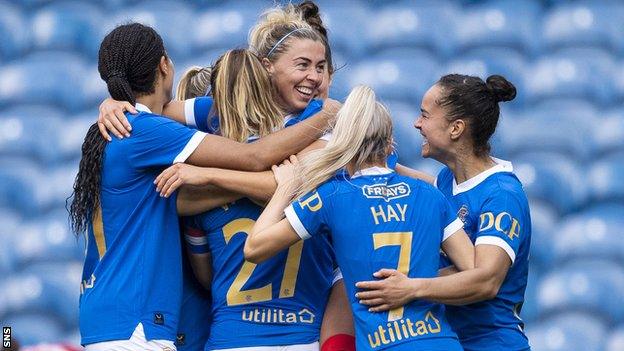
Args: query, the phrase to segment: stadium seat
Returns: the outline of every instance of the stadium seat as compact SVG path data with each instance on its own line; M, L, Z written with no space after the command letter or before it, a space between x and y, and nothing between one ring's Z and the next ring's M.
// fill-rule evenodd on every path
M78 159L81 157L81 148L88 130L92 124L96 123L96 121L98 114L97 110L91 110L91 111L72 116L61 121L62 126L61 128L63 135L63 137L57 139L57 150L62 160L66 162Z
M394 135L396 148L399 158L399 162L408 166L412 166L422 159L421 154L421 146L423 139L418 130L414 126L415 120L419 117L420 113L419 107L398 102L392 102L386 101L385 103L391 114L394 126Z
M24 267L29 264L40 262L63 262L71 260L80 260L84 258L84 248L70 231L67 212L60 209L41 219L36 219L24 222L21 227L20 235L14 238L14 252L16 263L19 267Z
M569 351L573 350L594 351L602 351L606 332L606 326L600 319L590 314L574 313L565 313L549 317L547 320L533 324L528 324L526 329L532 350L539 351Z
M45 293L48 287L41 274L22 274L14 273L2 279L2 288L0 291L0 317L4 322L7 316L20 312L35 312L52 313L53 311L51 307L52 303L50 296Z
M602 119L592 127L591 131L593 132L592 139L592 144L594 145L596 154L604 154L612 152L624 152L624 119L621 117L624 116L624 109L613 109L615 110L605 111L601 113Z
M68 2L53 3L36 11L31 23L32 27L34 47L38 50L70 50L86 54L93 59L97 57L100 42L103 37L100 29L101 23L101 14L99 8L93 4L75 0Z
M620 152L611 154L606 157L600 159L594 163L588 173L588 177L591 199L598 201L619 200L624 200L624 182L622 182L621 177L624 171L624 149Z
M580 47L590 46L603 48L609 50L617 50L623 38L617 28L623 17L621 15L624 10L621 4L617 5L613 2L608 4L592 1L585 1L571 4L561 4L553 7L545 16L543 23L543 38L544 46L550 49L556 49L573 46Z
M558 236L559 228L556 226L558 218L556 210L551 206L541 201L530 201L530 207L532 227L531 240L531 262L542 267L550 267L554 259L552 252L553 243Z
M608 260L576 260L563 265L559 265L544 276L539 284L537 301L540 313L545 316L558 311L569 311L574 310L595 313L606 317L611 321L620 321L624 319L624 306L621 302L624 298L624 269Z
M471 50L447 63L442 69L440 76L444 74L455 73L465 74L477 76L485 80L491 75L496 74L503 76L516 86L517 92L516 98L512 101L500 106L520 108L524 103L525 97L524 81L524 76L527 65L523 56L512 49L503 47L501 48L483 48Z
M82 260L78 261L69 260L55 263L45 263L31 264L23 269L23 273L28 274L34 274L43 277L44 284L46 288L45 293L49 296L52 303L50 307L56 316L60 318L66 329L78 327L78 319L80 290L78 286L82 276Z
M19 159L3 157L0 161L0 205L5 206L9 206L18 211L23 217L38 216L40 209L45 208L46 200L38 191L38 188L41 183L41 170L31 162Z
M420 50L406 49L391 49L383 52L372 58L364 60L354 66L348 77L349 86L353 87L359 84L370 85L381 99L392 99L401 100L419 106L425 92L437 79L434 73L438 71L438 66L435 59L429 54Z
M580 161L587 159L592 155L593 148L587 146L591 141L591 126L597 124L596 110L578 110L552 106L548 107L544 106L532 109L527 109L517 118L512 121L507 120L499 126L498 134L506 151L512 159L519 153L537 151L555 152Z
M590 100L598 104L608 105L612 103L614 96L612 77L615 72L613 58L609 52L588 48L573 48L559 51L558 53L540 57L531 68L526 71L524 82L527 92L528 103L534 103L549 98L576 98Z
M365 55L370 41L361 35L367 32L367 28L370 24L370 19L373 15L368 8L367 3L356 1L326 1L317 3L319 7L323 22L328 31L328 36L332 51L339 51L344 53L353 59L357 59ZM361 24L360 30L354 30L354 23Z
M95 65L86 65L81 82L82 95L83 102L83 106L87 108L97 108L104 99L110 96L105 81L101 79L96 63ZM72 114L80 110L71 110Z
M563 218L555 230L556 238L553 242L551 255L559 263L578 258L602 258L624 261L624 233L620 230L624 225L624 219L621 215L624 211L624 206L601 206L597 208L591 208L579 213ZM616 215L619 211L620 216Z
M69 52L36 52L18 62L2 66L0 70L0 104L15 103L41 103L53 104L71 110L78 110L84 107L84 100L82 86L84 75L84 66L82 58Z
M520 316L525 323L525 325L530 325L536 321L539 316L539 310L537 302L538 285L543 275L542 270L533 264L533 255L531 255L527 285L524 296L524 302L520 314Z
M619 351L624 349L624 324L612 330L608 337L606 342L605 351Z
M192 43L190 36L192 31L196 31L201 29L189 24L194 17L191 10L185 2L169 2L161 0L159 1L145 1L133 6L120 9L111 20L105 20L107 25L103 28L105 33L109 32L118 24L133 21L152 26L161 36L163 40L165 48L174 61L185 59L191 53Z
M512 48L524 53L533 54L539 44L537 34L539 14L541 7L540 3L536 1L519 1L507 0L505 1L492 1L465 7L465 11L460 14L457 26L457 41L458 49L463 51L477 47L492 46Z
M33 345L43 343L57 342L61 340L64 330L62 323L57 318L50 314L42 313L21 313L10 316L3 320L5 324L12 327L12 337L22 345Z
M435 177L437 176L444 166L443 164L430 158L421 159L413 165L407 164L409 166L415 169L426 173ZM399 157L399 162L402 162L400 155Z
M585 202L587 195L587 186L584 181L582 172L578 165L573 161L565 158L558 154L548 153L535 153L519 154L514 160L514 171L523 184L525 191L530 199L538 199L554 206L559 214L567 213L580 207Z
M60 154L55 145L63 129L61 125L62 113L53 106L45 105L19 105L3 111L0 120L0 156L15 156L27 158L49 165L53 164L59 160Z
M455 52L455 38L456 24L454 20L458 15L458 10L455 5L449 2L415 1L402 1L388 4L376 10L373 15L374 19L363 22L367 27L366 39L370 42L372 52L395 47L411 47L424 49L434 52L443 57L449 57Z
M30 47L31 33L23 14L18 7L8 1L0 1L0 37L2 38L2 42L0 45L0 62L8 59L12 59L20 56Z
M198 13L191 19L194 23L193 30L186 32L187 41L191 42L195 51L211 49L224 48L247 47L249 31L259 18L262 10L271 4L258 1L251 1L243 5L241 2L231 2L217 7L205 6L204 11Z

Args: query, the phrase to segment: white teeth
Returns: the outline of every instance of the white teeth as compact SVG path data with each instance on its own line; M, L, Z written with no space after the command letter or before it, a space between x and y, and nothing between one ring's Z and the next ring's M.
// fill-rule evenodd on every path
M305 87L296 87L296 90L303 94L308 95L312 94L313 90L311 88Z

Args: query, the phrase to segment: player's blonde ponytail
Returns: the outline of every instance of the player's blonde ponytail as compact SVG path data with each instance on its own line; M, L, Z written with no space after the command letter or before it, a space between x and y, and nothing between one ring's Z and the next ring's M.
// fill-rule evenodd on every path
M337 115L331 139L324 148L310 152L301 161L297 169L298 178L303 179L302 185L296 190L295 197L299 197L311 191L330 178L339 170L351 163L355 170L360 170L364 164L373 162L384 161L392 142L392 120L386 107L376 100L376 95L370 87L364 86L358 86L352 90Z
M186 70L180 79L176 91L176 100L184 100L207 95L207 92L210 85L211 75L211 67L193 66Z
M228 51L218 59L213 68L211 83L211 87L219 119L221 136L244 143L251 136L265 136L282 127L284 113L271 95L272 89L269 76L258 58L250 50L240 49Z

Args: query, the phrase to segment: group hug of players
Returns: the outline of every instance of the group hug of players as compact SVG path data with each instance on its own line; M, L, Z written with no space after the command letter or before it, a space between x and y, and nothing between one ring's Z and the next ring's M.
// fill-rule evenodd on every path
M392 116L368 86L355 87L342 104L328 98L333 70L330 47L316 4L307 2L268 9L249 33L249 48L226 51L211 67L194 68L183 77L173 101L174 66L157 31L136 22L118 26L101 41L98 69L112 97L101 104L99 117L86 134L69 214L74 231L88 237L80 300L80 332L86 351L124 350L530 350L519 315L527 280L531 225L527 199L510 163L490 156L489 142L499 119L499 102L514 99L516 87L498 74L485 79L459 74L444 75L425 93L415 125L423 136L422 155L445 164L437 178L401 165L394 150Z

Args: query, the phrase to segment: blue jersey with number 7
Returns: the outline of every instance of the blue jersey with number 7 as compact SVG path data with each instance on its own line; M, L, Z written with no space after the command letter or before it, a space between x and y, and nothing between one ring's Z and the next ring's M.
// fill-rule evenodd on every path
M355 282L373 280L373 273L383 268L396 269L410 277L436 277L438 271L440 246L443 241L463 227L450 205L438 190L424 182L395 174L391 169L374 167L356 173L349 179L343 175L339 175L294 202L285 211L286 217L301 239L314 239L319 236L331 235L337 261L343 275L355 321L357 350L461 350L455 334L446 320L443 305L422 301L416 301L391 311L382 313L372 313L355 298Z

